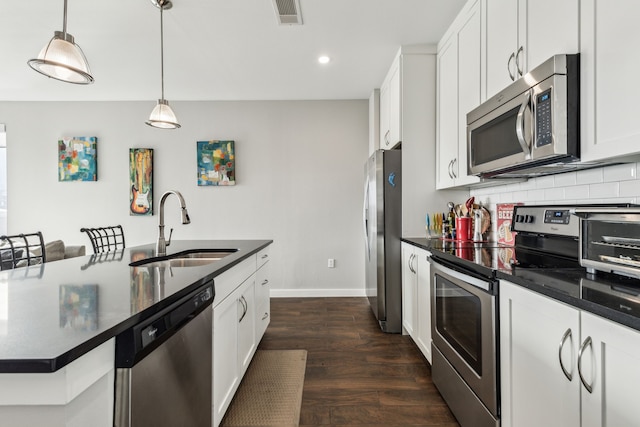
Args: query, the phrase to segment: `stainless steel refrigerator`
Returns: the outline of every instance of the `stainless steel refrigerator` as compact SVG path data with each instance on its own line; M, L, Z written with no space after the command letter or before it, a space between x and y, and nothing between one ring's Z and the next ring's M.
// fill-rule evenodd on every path
M371 308L382 330L389 333L402 333L401 245L402 221L402 195L401 150L377 150L368 160L365 166L365 186L363 218L365 240L366 292Z

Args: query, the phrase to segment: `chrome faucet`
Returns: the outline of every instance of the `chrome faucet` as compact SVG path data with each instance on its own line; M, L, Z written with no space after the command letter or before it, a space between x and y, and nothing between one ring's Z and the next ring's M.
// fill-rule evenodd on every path
M165 240L164 233L164 207L165 201L170 194L175 194L178 198L180 203L182 220L182 224L189 224L190 220L184 199L180 192L173 190L169 190L162 195L159 206L159 233L156 248L156 256L162 256L166 255L166 247L170 245L173 229L170 229L170 233L168 241Z

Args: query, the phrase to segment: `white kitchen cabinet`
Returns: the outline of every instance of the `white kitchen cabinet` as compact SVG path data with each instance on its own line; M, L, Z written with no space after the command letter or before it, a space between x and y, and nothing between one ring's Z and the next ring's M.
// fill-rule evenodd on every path
M269 317L264 317L265 312L270 313L268 273L269 246L215 278L216 295L213 306L213 426L217 427L223 418L252 359L269 322Z
M432 363L431 346L431 274L430 253L422 249L416 248L415 257L417 268L417 328L417 339L416 343L429 363Z
M374 89L369 98L369 155L370 157L380 146L380 89Z
M534 427L545 426L580 427L580 386L576 364L580 327L578 310L513 284L501 280L499 289L500 329L500 350L502 427ZM564 367L572 376L572 381L568 380L563 373L558 354L560 342L567 331L572 333L564 342L562 356Z
M401 122L401 105L400 90L401 80L400 76L401 60L400 56L396 56L389 71L382 84L380 90L380 129L379 136L381 149L393 149L401 140L402 136L400 124Z
M481 25L480 0L467 3L441 41L438 47L437 72L438 77L437 94L437 114L436 173L437 177L436 188L441 189L459 186L466 186L479 182L479 178L468 175L466 121L466 114L481 103L481 65L480 61Z
M429 252L408 243L402 241L402 269L403 329L413 340L422 352L427 360L431 363L431 342L430 275Z
M213 369L213 396L214 426L218 426L232 399L240 381L240 375L238 351L238 303L237 295L232 294L214 308L213 313L213 348L214 352Z
M582 386L582 427L618 426L631 426L640 424L640 405L638 405L637 386L640 382L640 333L636 331L586 312L581 312L582 338L580 345L584 345L587 338L591 338L591 345L585 345L581 362L581 369L586 383L593 387L591 394Z
M640 333L629 328L559 302L508 282L500 281L500 352L501 364L502 426L507 427L547 426L570 427L623 426L637 425L640 415L635 386L640 380Z
M416 335L417 313L417 273L415 257L415 246L403 242L401 243L402 249L402 320L403 330L416 341L417 337Z
M579 22L580 0L482 0L486 27L484 50L486 89L486 99L496 94L515 80L553 55L579 53Z
M637 118L637 101L640 97L640 87L635 84L639 62L637 52L637 41L640 37L640 27L637 19L640 14L640 2L632 0L620 0L612 3L600 0L582 0L580 9L581 79L581 157L582 161L598 161L611 158L619 158L623 161L626 156L633 156L630 160L635 161L640 153L640 123Z
M258 254L258 269L256 273L255 290L256 320L255 318L256 326L256 343L259 343L267 328L270 321L270 291L271 287L269 271L270 266L269 262L269 246Z
M236 307L237 308L238 330L238 364L240 371L239 375L242 377L246 371L252 358L257 346L255 329L256 325L255 285L255 273L239 288Z

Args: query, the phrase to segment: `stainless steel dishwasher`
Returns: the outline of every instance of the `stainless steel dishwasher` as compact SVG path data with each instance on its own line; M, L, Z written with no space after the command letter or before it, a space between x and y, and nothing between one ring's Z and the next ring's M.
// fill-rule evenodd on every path
M212 311L210 307L214 297L214 282L210 281L150 318L116 336L116 372L114 422L115 427L180 427L212 426Z

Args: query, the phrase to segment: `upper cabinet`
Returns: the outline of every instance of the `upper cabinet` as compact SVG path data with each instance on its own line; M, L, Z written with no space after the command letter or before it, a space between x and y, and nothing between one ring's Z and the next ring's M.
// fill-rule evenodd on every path
M481 25L480 0L470 1L460 13L449 30L438 45L437 68L437 116L436 185L438 189L468 185L478 182L478 178L467 174L466 114L481 103Z
M389 71L380 88L380 129L379 136L381 149L389 149L393 148L402 140L401 119L401 99L400 94L401 86L400 72L401 64L401 56L397 55Z
M581 51L581 160L586 161L598 161L610 158L622 158L632 156L629 160L637 160L634 156L640 153L640 123L637 119L637 102L640 97L640 87L634 84L638 69L637 41L640 37L640 27L637 20L640 15L640 3L636 0L619 0L615 2L609 2L594 0L582 0L580 9Z
M490 98L527 72L555 54L577 53L579 49L579 0L482 0L483 4L482 10L486 24L484 50L486 89L486 99Z
M374 89L369 98L369 155L371 155L379 148L380 114L380 89Z

